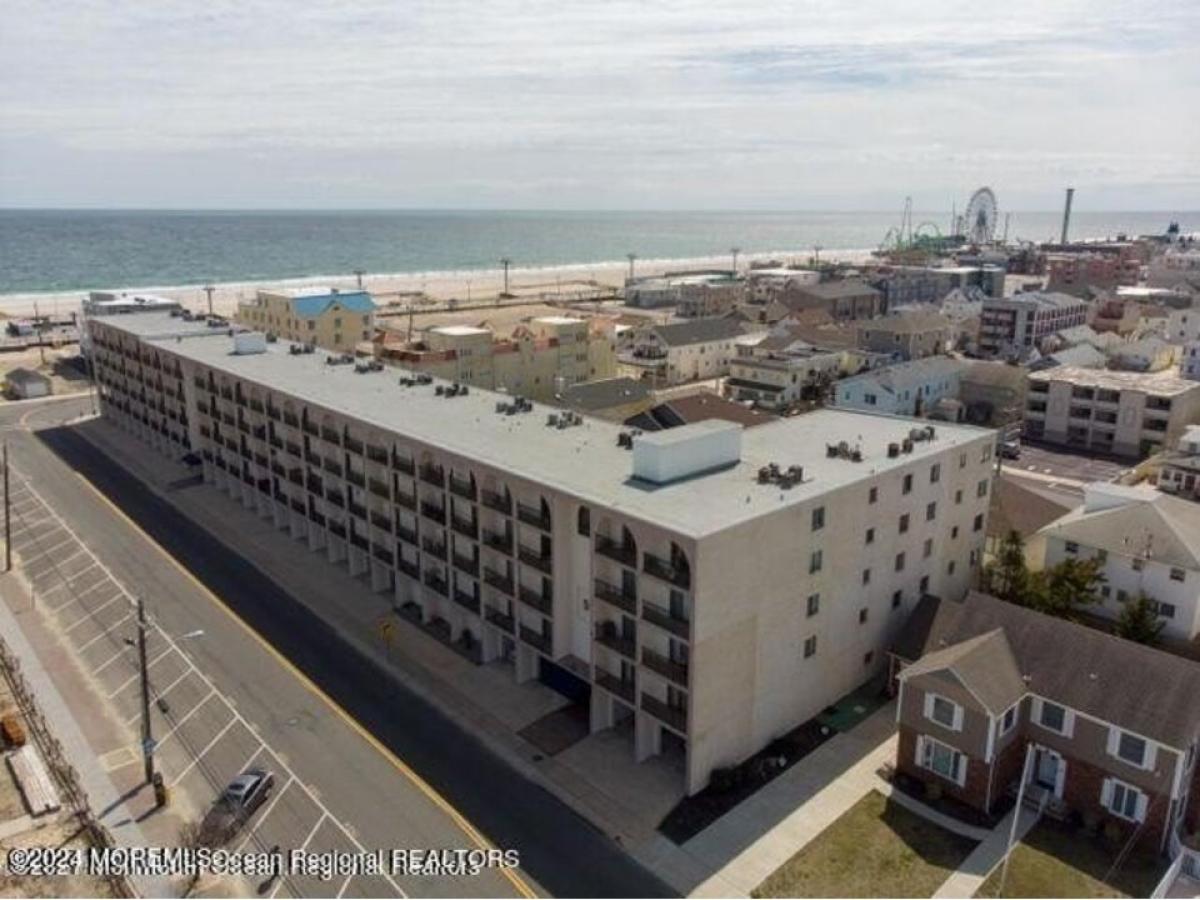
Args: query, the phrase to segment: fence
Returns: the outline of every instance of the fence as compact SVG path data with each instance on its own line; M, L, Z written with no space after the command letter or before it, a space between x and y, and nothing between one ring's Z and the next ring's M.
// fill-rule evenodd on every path
M52 734L21 671L20 661L11 651L7 644L0 637L0 668L17 704L21 710L29 733L40 751L73 815L77 817L82 831L95 847L114 848L116 844L108 830L93 816L88 798L80 783L78 775L64 753L61 743ZM136 897L130 883L122 876L109 874L106 878L115 895L122 897Z

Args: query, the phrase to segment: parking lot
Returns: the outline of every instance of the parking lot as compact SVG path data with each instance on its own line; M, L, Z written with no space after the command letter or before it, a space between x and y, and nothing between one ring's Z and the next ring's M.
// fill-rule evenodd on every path
M197 810L205 811L228 782L246 768L265 768L275 773L275 787L269 799L228 846L235 850L249 849L364 850L363 846L322 802L193 662L185 649L189 640L204 640L204 635L170 635L152 621L147 633L147 655L152 701L152 732L156 740L155 761L171 792L183 792ZM137 636L136 600L24 477L14 473L12 488L13 548L34 590L35 603L50 616L111 713L129 729L131 744L107 755L100 763L109 771L142 764L139 741L141 712L138 653L126 640ZM289 875L275 882L268 896L405 896L394 879L384 876L346 878L334 884Z
M1033 445L1022 442L1019 460L1002 460L1003 469L1015 475L1030 474L1042 480L1059 480L1064 484L1077 484L1094 481L1112 481L1130 468L1130 462L1120 460L1083 455L1066 449L1043 445Z

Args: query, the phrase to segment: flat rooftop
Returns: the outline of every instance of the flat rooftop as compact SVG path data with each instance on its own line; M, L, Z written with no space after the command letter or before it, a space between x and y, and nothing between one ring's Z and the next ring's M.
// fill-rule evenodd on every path
M622 426L585 415L583 424L561 430L547 426L547 416L562 410L536 403L532 412L507 415L495 411L506 395L471 387L468 395L446 398L435 394L438 383L405 387L398 382L402 372L391 366L380 372L356 373L352 365L328 365L326 352L290 355L288 341L269 344L265 353L234 355L232 339L219 330L196 336L157 338L147 322L136 330L125 327L148 314L105 324L150 338L165 351L304 402L497 469L689 537L703 537L882 473L917 463L947 449L993 435L988 429L937 422L935 440L916 442L913 452L888 459L888 442L902 442L912 429L927 424L910 419L830 409L765 424L743 432L741 461L724 469L660 486L632 479L632 452L617 446ZM804 482L788 490L756 483L758 468L770 464L804 466ZM863 462L827 457L826 445L842 442L862 450Z
M1059 366L1050 369L1029 373L1029 380L1043 382L1066 382L1076 385L1118 391L1133 390L1159 395L1178 395L1193 390L1200 390L1200 382L1186 380L1180 377L1171 369L1149 373L1064 366Z

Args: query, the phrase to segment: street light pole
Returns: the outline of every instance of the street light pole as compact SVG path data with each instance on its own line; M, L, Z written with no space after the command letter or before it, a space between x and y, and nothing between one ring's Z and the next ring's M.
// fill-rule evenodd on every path
M140 596L137 603L138 630L137 643L141 684L142 726L142 743L146 784L152 784L154 780L154 746L151 729L150 690L146 643L146 634L147 626L144 601Z
M10 487L7 442L5 441L3 447L3 478L4 500L5 546L5 571L9 573L12 569L11 513Z

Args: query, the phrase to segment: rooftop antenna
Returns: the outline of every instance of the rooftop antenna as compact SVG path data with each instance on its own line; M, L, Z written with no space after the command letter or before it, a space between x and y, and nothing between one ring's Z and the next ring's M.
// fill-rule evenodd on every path
M740 247L735 246L731 248L732 264L732 270L736 275L737 269L737 260L738 256L741 251Z
M503 267L503 292L505 295L509 294L509 270L512 260L508 257L502 257L500 261Z
M632 252L626 253L629 263L629 277L632 281L634 277L634 266L637 254Z
M215 290L214 285L205 285L203 289L207 296L208 316L213 317L213 294Z

